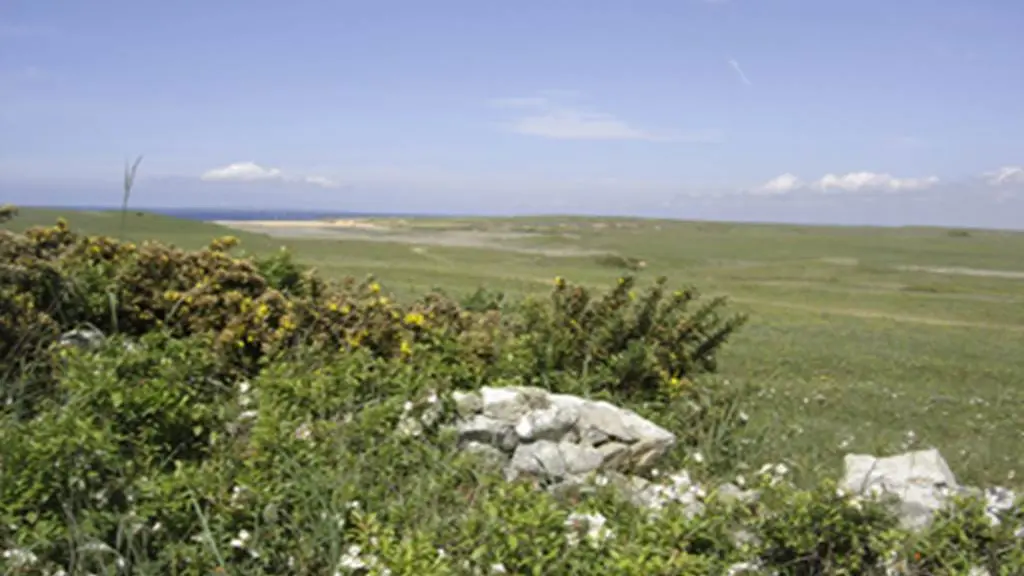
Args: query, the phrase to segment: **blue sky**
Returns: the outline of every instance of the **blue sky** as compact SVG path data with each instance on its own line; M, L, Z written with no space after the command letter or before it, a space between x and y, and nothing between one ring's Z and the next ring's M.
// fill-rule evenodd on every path
M957 224L1024 227L1024 3L1017 0L523 0L516 2L385 0L239 0L156 2L133 0L6 0L0 3L0 200L39 204L105 204L119 201L117 183L125 157L146 154L136 200L141 205L329 208L381 211L638 213L682 217Z

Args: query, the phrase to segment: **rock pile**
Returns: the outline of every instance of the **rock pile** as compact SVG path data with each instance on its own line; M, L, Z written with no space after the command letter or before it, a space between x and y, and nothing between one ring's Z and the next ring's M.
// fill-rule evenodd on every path
M573 482L598 471L647 472L676 442L675 435L632 412L606 402L589 400L570 395L550 393L541 389L521 387L499 388L485 387L474 393L456 393L455 400L460 416L456 425L460 441L467 449L492 455L495 460L503 463L506 477L510 480L525 476L540 479L548 483Z
M456 392L454 398L459 415L455 427L463 449L482 454L502 467L506 479L531 478L552 490L587 483L591 479L620 487L635 504L657 511L669 502L679 502L690 515L701 514L706 496L712 491L720 498L754 501L759 493L728 483L709 488L700 485L684 470L666 475L657 482L643 478L676 443L675 435L629 410L604 402L527 387L484 388L472 393ZM885 457L851 454L845 457L841 489L854 499L886 495L895 498L896 512L905 528L916 530L927 526L933 516L956 495L984 497L991 520L997 521L1001 512L1012 508L1015 497L1013 491L997 487L984 490L960 486L939 451L931 449ZM780 482L787 472L785 465L766 465L760 472Z

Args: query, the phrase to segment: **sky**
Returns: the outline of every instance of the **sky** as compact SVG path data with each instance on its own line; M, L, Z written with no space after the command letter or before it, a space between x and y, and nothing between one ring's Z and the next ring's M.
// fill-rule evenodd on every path
M924 224L1024 228L1024 4L1019 0L522 0L513 3L470 0L238 0L155 2L131 0L0 0L0 202L40 205L116 205L125 160L144 155L132 203L138 206L318 209L369 212L626 214L680 218L899 225Z

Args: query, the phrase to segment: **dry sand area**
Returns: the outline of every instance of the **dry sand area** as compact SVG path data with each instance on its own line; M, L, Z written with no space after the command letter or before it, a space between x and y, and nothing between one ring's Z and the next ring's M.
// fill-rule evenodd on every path
M582 249L574 246L530 246L527 242L552 236L538 233L504 229L486 230L413 225L402 219L385 220L337 219L336 220L274 221L215 221L219 225L252 233L258 233L280 238L389 242L413 245L487 249L555 257L597 256L607 252ZM565 240L572 240L571 235L564 234Z
M1024 280L1024 271L983 269L979 268L922 266L913 265L894 266L898 270L909 272L920 272L932 274L956 275L1011 279L1018 280ZM857 266L860 262L855 258L836 258L822 258L821 261L825 263L842 266Z

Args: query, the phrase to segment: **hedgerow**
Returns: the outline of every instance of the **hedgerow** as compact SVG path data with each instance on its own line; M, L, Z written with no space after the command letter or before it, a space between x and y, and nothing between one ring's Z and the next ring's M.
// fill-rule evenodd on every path
M751 574L882 574L899 563L907 574L959 574L981 565L994 574L1024 573L1024 554L1014 533L1022 519L1019 509L994 527L972 502L964 502L922 535L904 533L884 503L854 501L827 483L808 489L765 481L759 500L745 504L709 498L705 513L693 516L674 504L652 516L610 485L570 496L548 493L527 481L507 482L476 455L461 452L445 424L455 417L448 392L488 385L527 385L607 399L633 408L674 431L682 447L700 443L729 461L739 458L737 406L745 400L741 389L718 385L716 353L746 319L726 312L724 299L703 302L693 288L671 290L664 278L642 288L634 277L622 277L604 294L555 278L548 298L515 301L482 290L463 304L439 292L399 302L372 278L331 282L298 264L285 251L262 259L238 255L236 240L224 237L197 251L76 234L62 220L52 227L0 234L0 541L4 570L29 574L673 574L727 574L745 565ZM394 433L412 403L437 412L417 436ZM90 346L67 346L71 329L102 335Z

